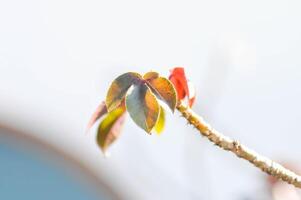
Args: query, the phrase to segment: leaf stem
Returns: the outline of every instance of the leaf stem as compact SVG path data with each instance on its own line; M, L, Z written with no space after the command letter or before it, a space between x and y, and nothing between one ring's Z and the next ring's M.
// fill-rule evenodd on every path
M293 185L298 188L301 188L301 177L295 173L287 169L278 163L266 157L260 155L254 151L241 144L237 141L225 136L214 129L192 110L181 102L178 102L177 106L177 110L182 114L184 118L200 132L200 134L204 136L216 145L225 150L234 153L238 157L248 161L258 168L277 179L282 180L288 183Z

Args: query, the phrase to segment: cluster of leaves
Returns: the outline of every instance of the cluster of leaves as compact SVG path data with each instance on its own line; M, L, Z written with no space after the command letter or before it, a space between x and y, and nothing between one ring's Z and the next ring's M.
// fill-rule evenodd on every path
M142 76L138 73L132 72L125 73L116 78L112 83L107 93L106 100L100 104L92 116L88 125L89 130L97 120L103 117L103 119L99 125L97 135L97 142L103 152L118 138L125 120L126 110L135 123L149 134L155 132L159 134L163 131L165 123L165 111L161 104L162 103L166 104L173 113L178 101L182 100L188 97L188 102L189 106L192 106L194 100L194 96L186 78L185 73L183 68L174 68L171 72L169 80L161 76L156 72L148 72Z

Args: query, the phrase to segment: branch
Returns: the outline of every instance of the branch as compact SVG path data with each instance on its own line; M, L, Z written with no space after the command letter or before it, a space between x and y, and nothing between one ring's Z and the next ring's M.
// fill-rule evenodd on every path
M215 130L199 116L181 102L179 102L177 106L178 111L182 114L184 118L198 130L199 130L200 134L206 137L213 143L223 149L227 151L231 151L233 153L238 157L244 159L248 161L258 168L270 175L278 179L286 182L293 185L298 188L301 188L301 176L298 175L279 164L270 159L260 155L243 145L238 142L227 137Z

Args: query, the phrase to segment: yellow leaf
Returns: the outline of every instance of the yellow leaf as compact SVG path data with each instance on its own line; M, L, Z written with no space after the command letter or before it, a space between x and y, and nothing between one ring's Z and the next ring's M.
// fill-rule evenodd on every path
M99 145L103 152L105 152L108 147L119 137L125 117L125 108L124 106L120 106L109 113L107 115L100 124L98 128L97 137L96 139L98 144Z
M160 112L158 120L154 128L155 131L159 136L164 129L165 125L165 112L162 106L160 106Z

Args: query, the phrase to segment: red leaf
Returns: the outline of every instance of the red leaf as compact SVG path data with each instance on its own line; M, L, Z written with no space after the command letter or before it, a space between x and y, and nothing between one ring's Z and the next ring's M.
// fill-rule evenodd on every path
M96 110L91 117L87 126L86 131L87 132L88 132L90 128L94 125L95 122L103 116L103 115L107 113L107 109L106 105L104 101L103 100L99 106L98 106Z
M187 81L184 70L184 68L178 67L176 67L170 71L171 73L169 77L170 80L174 85L177 91L178 97L181 100L185 98L187 96L189 96L189 91Z
M178 95L178 99L181 100L182 100L186 97L188 97L188 103L190 107L193 105L195 98L195 92L194 88L190 82L188 82L185 73L184 68L180 67L177 67L170 70L170 74L171 73L169 77L170 80L173 84L176 89Z

